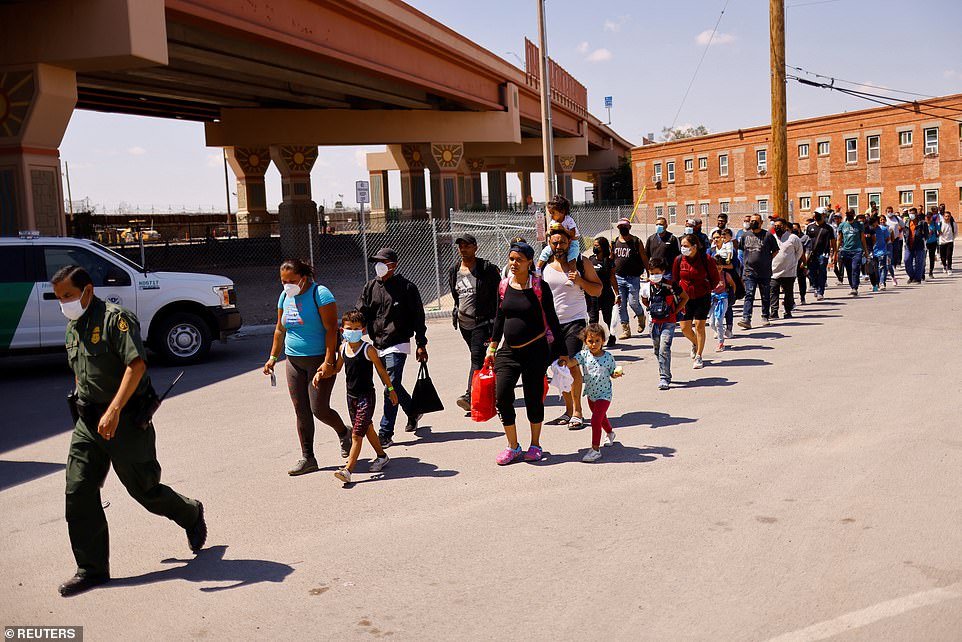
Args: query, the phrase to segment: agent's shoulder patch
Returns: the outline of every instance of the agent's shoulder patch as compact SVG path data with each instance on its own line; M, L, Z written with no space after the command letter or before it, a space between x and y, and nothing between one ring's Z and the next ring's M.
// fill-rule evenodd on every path
M122 332L127 332L129 329L129 325L127 319L123 316L119 314L117 322L117 328Z

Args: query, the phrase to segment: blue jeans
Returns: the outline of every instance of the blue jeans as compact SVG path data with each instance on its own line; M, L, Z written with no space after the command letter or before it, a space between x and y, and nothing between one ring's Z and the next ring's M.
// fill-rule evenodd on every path
M906 255L905 267L908 278L921 282L925 275L925 268L926 250L924 246L922 248L909 250Z
M828 255L813 256L808 262L809 280L813 291L820 296L824 295L828 275L827 271Z
M629 323L628 309L629 303L632 310L638 318L643 318L644 314L644 309L639 300L640 282L640 276L616 276L616 280L618 288L618 293L620 300L619 314L621 323Z
M385 388L384 392L383 415L380 423L379 438L382 440L393 437L395 424L399 407L403 408L409 419L412 419L409 412L411 403L411 397L402 384L404 366L408 355L401 353L390 353L381 358L399 400L399 405L395 406L391 403L389 391Z
M651 333L654 351L658 361L659 373L660 379L670 383L671 381L671 372L670 368L671 356L671 347L677 323L667 323L653 323L651 327Z
M753 275L746 274L743 278L745 293L742 312L743 321L750 323L752 317L756 288L760 292L761 302L761 313L762 319L767 321L769 317L771 287L771 277L765 277L759 278Z
M877 261L878 271L875 285L885 285L887 282L887 278L890 267L889 263L890 259L888 254L880 254L882 255L875 254L874 257Z
M842 251L840 254L840 260L848 274L849 285L851 289L857 291L859 286L861 275L861 269L863 254L861 251Z

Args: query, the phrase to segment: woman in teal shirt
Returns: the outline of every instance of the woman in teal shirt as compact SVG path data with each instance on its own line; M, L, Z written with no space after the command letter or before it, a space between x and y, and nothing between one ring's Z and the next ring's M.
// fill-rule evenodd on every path
M338 343L338 317L335 299L327 288L314 282L314 267L298 259L284 261L280 267L280 277L284 290L279 297L277 307L277 319L270 356L263 368L264 375L272 374L282 348L286 357L286 371L289 393L295 410L297 429L303 456L287 474L294 476L316 471L318 466L313 449L315 427L314 417L333 428L340 438L342 457L348 457L351 445L351 435L338 413L331 408L330 399L336 377L334 368Z

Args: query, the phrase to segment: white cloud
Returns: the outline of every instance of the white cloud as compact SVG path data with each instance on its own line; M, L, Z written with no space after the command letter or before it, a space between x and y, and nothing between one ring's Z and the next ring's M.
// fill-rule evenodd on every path
M725 45L733 43L736 39L734 35L721 32L714 32L714 38L712 38L713 30L705 30L696 36L695 40L697 45L706 46L710 41L712 45Z
M139 146L129 147L127 151L130 155L137 156L144 156L147 152L145 149Z
M612 19L607 19L604 21L603 28L605 32L610 32L615 33L620 32L622 28L628 20L628 16L622 16Z
M586 59L590 62L599 62L608 61L612 59L613 55L611 51L605 48L601 48L595 50L588 55Z
M590 45L587 41L583 41L579 43L576 49L578 53L584 55L588 53L590 49Z

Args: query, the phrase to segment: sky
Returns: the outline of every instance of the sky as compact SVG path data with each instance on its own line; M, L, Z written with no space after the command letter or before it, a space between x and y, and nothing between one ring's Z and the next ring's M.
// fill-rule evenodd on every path
M760 0L678 0L671 2L612 0L596 4L572 0L546 0L549 54L588 88L589 111L605 119L604 96L612 96L611 126L623 137L637 145L650 131L658 135L665 126L705 125L712 133L770 123L768 2ZM905 91L932 96L962 93L962 40L956 31L962 22L962 2L954 0L786 0L786 63L806 71L883 89L847 86L881 94ZM198 123L75 111L61 147L61 159L68 164L73 200L87 199L110 212L123 203L142 212L175 210L224 211L226 195L221 149L205 147L203 126ZM413 0L409 4L521 68L525 36L537 42L537 0L489 0L471 3L446 0ZM330 207L343 193L346 204L353 205L354 181L367 178L365 154L384 147L323 147L312 174L313 200ZM871 102L789 81L788 86L788 120L874 107ZM268 207L275 210L280 200L279 174L272 165L267 177ZM518 181L510 175L508 192L518 194ZM391 195L399 195L398 176L392 177ZM533 177L536 198L543 182ZM788 73L814 78L791 68Z

